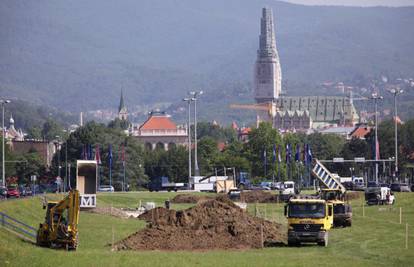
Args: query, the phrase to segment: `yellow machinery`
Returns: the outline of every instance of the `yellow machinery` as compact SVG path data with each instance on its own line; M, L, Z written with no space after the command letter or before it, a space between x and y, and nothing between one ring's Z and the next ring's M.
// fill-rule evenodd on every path
M288 220L288 246L299 245L304 242L315 242L321 246L328 246L328 232L331 228L333 224L333 208L332 204L320 199L296 198L291 198L285 208L285 215Z
M78 243L78 224L80 207L79 202L79 190L71 190L67 196L62 201L50 201L44 204L43 209L47 208L45 222L40 224L37 234L37 244L40 246L64 248L68 250L76 250Z
M323 188L320 193L320 197L333 205L334 215L333 219L334 227L350 227L352 224L352 210L351 205L345 202L345 193L338 189L331 189Z

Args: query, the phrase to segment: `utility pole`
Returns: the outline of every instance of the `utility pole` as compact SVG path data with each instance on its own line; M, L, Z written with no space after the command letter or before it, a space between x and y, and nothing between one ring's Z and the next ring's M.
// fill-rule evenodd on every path
M194 145L195 149L194 154L194 170L195 176L199 176L200 174L198 164L197 145L197 102L198 98L197 97L203 94L203 91L199 91L197 92L191 92L189 93L193 96L194 102Z
M67 160L68 154L67 149L68 143L66 138L65 147L65 172L64 187L64 191L65 193L67 189L68 173L68 164Z
M402 94L404 92L403 90L399 88L395 88L388 91L394 95L394 120L395 144L395 166L394 177L397 178L398 170L398 131L397 112L397 98L398 94Z
M7 104L11 102L10 100L0 100L0 104L2 105L2 186L5 187L5 135L6 135L4 119L5 115L5 104Z
M191 149L191 126L191 102L194 101L194 98L184 98L183 101L187 102L188 106L188 117L187 126L188 144L188 175L189 183L192 175L192 169L191 164L192 166Z
M371 99L373 99L375 104L375 161L376 159L375 166L375 181L377 185L378 183L378 164L377 160L379 159L380 155L378 154L379 152L378 145L379 147L378 140L378 107L377 109L378 104L378 100L380 100L384 98L378 94L380 93L376 92L374 92L372 95Z

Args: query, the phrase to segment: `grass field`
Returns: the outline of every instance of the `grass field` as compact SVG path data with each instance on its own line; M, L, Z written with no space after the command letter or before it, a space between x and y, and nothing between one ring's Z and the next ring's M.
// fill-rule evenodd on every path
M414 193L401 193L396 195L398 201L393 207L381 206L374 206L362 208L362 198L352 201L354 217L352 228L334 229L330 232L329 246L327 248L311 245L299 247L279 247L239 251L192 251L174 252L152 251L130 251L112 252L110 244L113 240L117 241L144 227L145 223L139 220L131 219L122 219L104 215L81 212L79 228L80 234L80 244L76 253L37 247L32 244L21 239L0 227L0 266L163 266L336 266L414 266ZM44 211L41 207L41 197L16 200L0 201L0 210L34 227L44 220ZM160 205L167 199L178 193L103 193L98 195L98 206L129 207L135 207L141 201L153 201ZM259 216L286 224L282 204L258 204ZM405 249L406 222L409 224L409 248ZM178 209L189 207L188 204L173 204L171 208ZM402 207L402 224L399 224L399 207ZM254 204L248 207L249 212L255 212Z

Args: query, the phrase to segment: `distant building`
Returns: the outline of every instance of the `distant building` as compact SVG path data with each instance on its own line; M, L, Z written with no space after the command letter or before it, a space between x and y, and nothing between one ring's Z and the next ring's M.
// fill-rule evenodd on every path
M342 136L347 139L349 139L350 134L354 129L354 127L352 126L331 126L333 127L328 127L319 131L322 134L334 134Z
M311 118L308 110L294 110L296 111L288 110L280 110L282 111L277 111L275 116L273 125L275 129L280 129L284 131L294 131L307 132L312 126L312 118Z
M13 140L21 141L24 140L24 135L21 129L17 130L15 128L14 124L14 120L12 116L11 116L9 121L10 123L8 130L6 127L6 139L9 142Z
M9 122L10 122L9 128L5 130L7 143L11 151L15 154L19 155L23 155L30 152L35 151L37 152L43 161L46 167L50 167L53 157L56 152L56 148L54 143L52 142L41 140L25 140L25 136L21 129L17 130L15 127L15 121L11 115Z
M40 140L13 140L11 143L10 148L13 153L23 155L32 151L36 151L39 155L42 160L43 160L44 164L47 168L51 166L53 158L56 152L57 152L56 145L52 142Z
M272 10L269 8L263 8L260 26L259 47L255 64L254 83L254 97L257 105L261 105L261 108L256 108L258 122L263 121L267 121L272 123L274 127L283 131L298 130L308 130L314 127L323 127L331 124L346 125L353 125L359 122L359 118L352 101L348 96L285 96L281 97L282 89L282 76L280 60L277 52ZM344 93L345 91L343 83L341 89Z
M119 103L118 113L118 117L120 120L124 120L126 121L128 116L128 112L126 107L124 103L123 91L121 89L120 105Z
M177 145L187 145L187 128L183 126L178 126L169 118L171 117L162 112L158 111L150 112L148 119L144 123L138 127L132 129L131 135L135 137L143 143L144 143L146 149L152 150L157 148L161 148L167 150Z
M362 139L366 139L366 138L371 132L373 128L368 126L365 124L360 124L362 125L357 125L352 132L350 132L349 136L351 139L354 138Z
M342 125L353 125L359 121L359 117L351 100L346 96L293 96L291 97L285 97L277 99L275 102L277 110L288 111L307 111L310 117L313 122L319 122L336 123Z

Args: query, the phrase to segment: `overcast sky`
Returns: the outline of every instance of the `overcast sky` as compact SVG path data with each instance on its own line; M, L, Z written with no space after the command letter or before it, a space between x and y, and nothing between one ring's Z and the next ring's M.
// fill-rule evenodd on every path
M310 5L332 5L353 6L391 6L395 7L402 6L414 6L414 0L282 0L282 1L301 4Z

